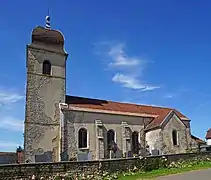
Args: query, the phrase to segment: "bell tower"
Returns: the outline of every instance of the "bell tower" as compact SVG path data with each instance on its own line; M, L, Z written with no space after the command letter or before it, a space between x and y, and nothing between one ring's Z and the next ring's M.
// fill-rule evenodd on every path
M50 28L50 17L46 16L46 27L39 26L33 29L31 37L31 43L27 45L26 52L27 83L26 88L26 102L24 139L25 161L30 162L53 162L60 161L60 110L59 103L65 102L66 86L66 62L68 54L64 51L64 38L61 32Z

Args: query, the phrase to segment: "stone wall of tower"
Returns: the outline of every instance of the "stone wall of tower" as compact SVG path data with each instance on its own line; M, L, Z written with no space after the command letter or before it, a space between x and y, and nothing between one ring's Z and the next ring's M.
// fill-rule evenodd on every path
M27 46L27 82L26 101L25 124L24 141L25 157L25 161L29 162L42 161L47 161L51 162L60 161L60 114L59 103L65 102L65 85L66 81L65 77L66 59L66 54L60 50L58 52L55 47L46 46L32 43L31 45ZM51 75L42 75L42 67L44 60L48 60L52 64L51 71Z

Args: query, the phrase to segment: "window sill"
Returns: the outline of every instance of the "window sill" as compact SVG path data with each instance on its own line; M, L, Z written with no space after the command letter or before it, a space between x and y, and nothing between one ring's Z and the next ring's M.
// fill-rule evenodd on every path
M41 73L31 72L29 71L26 73L40 76L42 76L54 78L58 78L65 79L65 77L52 75L45 75Z
M125 136L126 141L127 140L128 140L132 139L128 136Z
M52 77L54 77L50 74L46 74L42 73L43 76Z
M179 147L179 145L174 145L174 147Z
M104 139L104 137L102 136L98 136L98 139Z
M86 151L90 149L87 147L85 148L77 148L82 151Z

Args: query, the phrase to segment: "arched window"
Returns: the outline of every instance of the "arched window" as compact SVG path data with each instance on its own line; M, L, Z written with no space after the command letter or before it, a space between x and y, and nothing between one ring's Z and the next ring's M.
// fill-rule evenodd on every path
M43 63L43 74L45 74L50 75L51 73L51 63L49 61L45 60Z
M87 130L85 128L81 128L78 133L78 147L81 148L87 148Z
M107 133L107 149L110 150L111 150L114 144L115 137L115 133L114 130L109 130Z
M139 148L138 134L138 132L134 131L132 134L132 152L138 154Z
M176 145L178 145L178 134L176 130L173 130L172 133L172 139L174 147Z

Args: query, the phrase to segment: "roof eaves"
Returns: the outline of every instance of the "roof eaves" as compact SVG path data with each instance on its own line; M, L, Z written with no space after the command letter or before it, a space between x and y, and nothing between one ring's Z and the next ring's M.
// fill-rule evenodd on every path
M143 113L136 113L124 112L118 111L104 110L100 109L86 108L77 107L69 105L68 109L70 110L77 111L91 112L98 113L112 114L121 115L131 116L144 117L150 117L155 118L159 116L157 115L155 115Z
M144 132L153 131L154 130L161 129L161 126L159 125L157 126L156 126L149 128L144 129Z
M193 135L191 135L191 138L200 143L204 144L207 143L203 140Z

